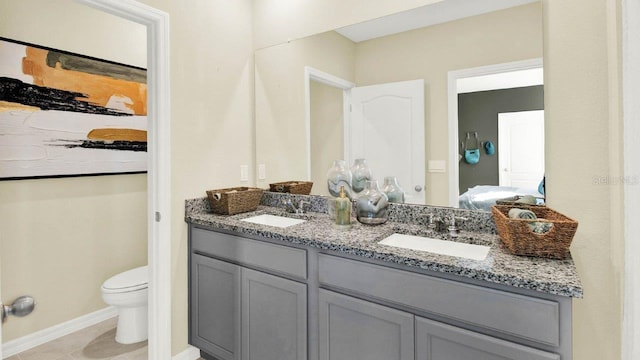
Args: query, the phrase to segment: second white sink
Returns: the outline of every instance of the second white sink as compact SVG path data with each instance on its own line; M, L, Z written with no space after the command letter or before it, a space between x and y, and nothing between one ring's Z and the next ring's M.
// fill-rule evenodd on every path
M402 248L429 252L434 253L451 256L461 257L476 260L484 260L490 250L489 246L470 244L457 242L424 237L394 233L378 243L380 244Z
M268 214L264 214L262 215L255 216L248 218L242 219L241 221L249 222L251 223L270 226L284 228L302 223L307 220L301 219L297 219L286 217Z

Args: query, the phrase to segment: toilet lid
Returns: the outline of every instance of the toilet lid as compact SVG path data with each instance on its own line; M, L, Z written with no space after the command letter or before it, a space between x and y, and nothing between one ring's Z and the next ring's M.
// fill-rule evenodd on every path
M147 287L148 281L148 266L144 266L123 272L112 277L105 281L102 287L107 290L112 290L131 291Z

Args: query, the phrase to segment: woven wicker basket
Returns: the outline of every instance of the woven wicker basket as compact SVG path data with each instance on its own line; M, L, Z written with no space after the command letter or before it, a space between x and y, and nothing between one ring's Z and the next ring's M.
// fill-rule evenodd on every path
M304 181L287 181L285 182L279 182L270 184L270 191L275 192L296 194L309 195L314 182Z
M492 211L499 237L511 253L519 255L558 259L565 259L570 255L569 248L578 226L578 222L556 211L544 206L525 206L497 205L492 207ZM516 219L509 218L508 213L511 208L518 208L527 209L535 213L538 219L534 220ZM529 226L531 221L542 222L549 222L553 224L550 230L544 234L534 233Z
M245 187L234 187L236 188L231 188L212 190L206 191L210 204L213 213L229 215L252 211L256 210L260 202L264 189Z

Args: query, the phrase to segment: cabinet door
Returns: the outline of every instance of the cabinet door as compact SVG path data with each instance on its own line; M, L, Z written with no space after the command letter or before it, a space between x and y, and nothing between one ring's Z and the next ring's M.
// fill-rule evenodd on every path
M320 360L414 360L414 316L408 313L333 292L321 289L319 300L319 326Z
M242 360L303 360L307 358L307 285L264 273L243 268L242 273Z
M240 360L240 267L235 265L192 253L191 272L190 305L190 343L206 353L213 355L222 360Z
M485 335L427 319L416 317L416 360L560 360L559 354L550 353Z

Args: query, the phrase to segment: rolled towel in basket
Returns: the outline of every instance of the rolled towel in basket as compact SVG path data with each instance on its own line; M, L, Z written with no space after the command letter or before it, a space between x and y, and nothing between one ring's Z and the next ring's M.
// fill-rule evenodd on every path
M509 210L508 214L509 218L516 219L526 219L530 220L538 218L534 215L536 214L529 210L516 208L513 208Z
M540 234L544 234L551 230L552 226L553 228L553 223L545 222L541 222L535 221L537 222L532 222L528 224L532 232Z
M515 201L516 204L522 204L535 205L538 203L537 202L536 198L532 195L525 195Z

